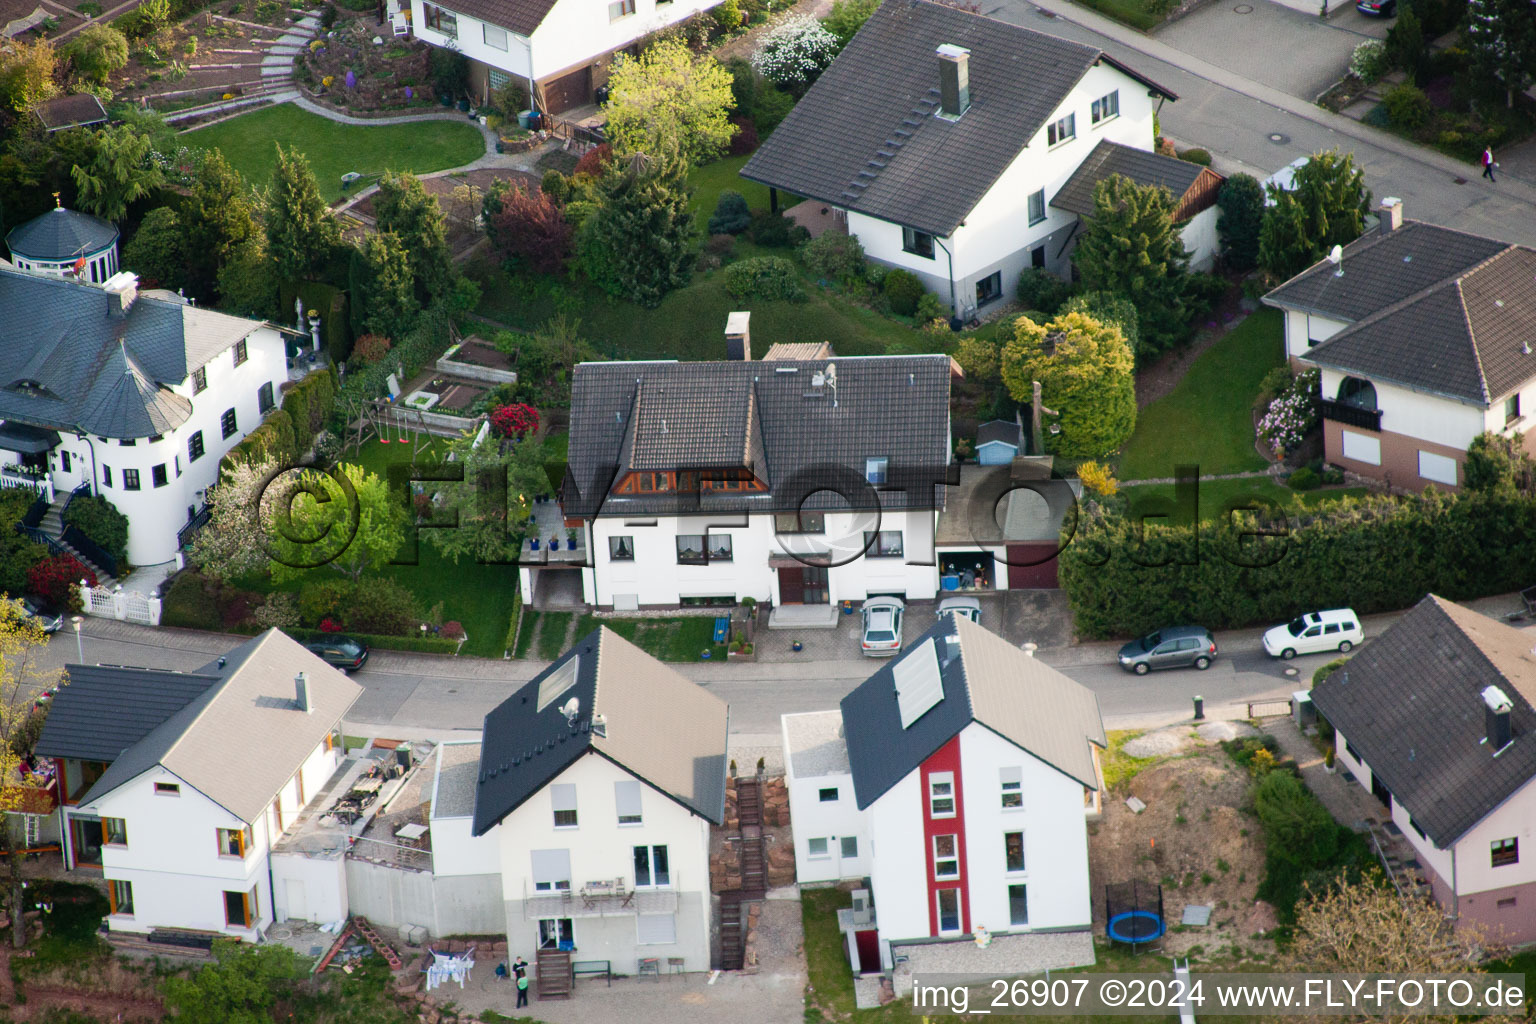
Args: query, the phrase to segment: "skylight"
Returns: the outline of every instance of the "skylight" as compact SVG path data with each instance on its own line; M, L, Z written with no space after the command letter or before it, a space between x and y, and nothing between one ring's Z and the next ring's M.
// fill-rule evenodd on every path
M541 712L557 700L561 695L575 684L578 676L580 656L576 655L554 670L540 682L536 707L536 712Z
M903 729L909 728L944 698L943 685L934 640L930 637L899 660L892 667L901 725Z

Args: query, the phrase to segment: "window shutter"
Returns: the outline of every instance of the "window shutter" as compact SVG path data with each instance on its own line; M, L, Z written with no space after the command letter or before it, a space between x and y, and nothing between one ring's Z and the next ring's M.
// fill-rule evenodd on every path
M576 793L576 788L574 784L555 784L550 787L553 806L554 811L573 811L577 810Z
M641 798L641 785L637 780L615 781L615 799L619 824L632 824L642 821Z
M674 914L639 914L637 918L638 944L646 945L655 944L671 944L676 942L676 922Z
M548 884L555 888L569 887L571 877L569 849L554 849L552 850L531 850L533 877L535 884Z

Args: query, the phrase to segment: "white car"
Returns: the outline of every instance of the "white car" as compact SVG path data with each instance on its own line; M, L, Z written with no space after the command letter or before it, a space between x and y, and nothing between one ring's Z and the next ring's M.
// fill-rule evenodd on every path
M902 626L904 611L904 602L896 598L883 597L866 600L862 609L862 625L861 651L865 656L874 657L894 656L902 651Z
M1304 614L1286 624L1274 627L1264 634L1263 645L1268 655L1289 660L1297 655L1334 651L1345 653L1364 640L1364 635L1358 617L1352 609L1336 609Z
M941 620L946 614L953 613L960 617L967 618L971 621L979 624L981 620L981 606L979 600L973 597L960 596L943 598L938 605L935 616Z

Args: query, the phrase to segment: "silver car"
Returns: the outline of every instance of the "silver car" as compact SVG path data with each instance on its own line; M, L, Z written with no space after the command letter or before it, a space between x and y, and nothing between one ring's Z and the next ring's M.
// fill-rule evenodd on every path
M874 657L894 656L902 651L902 625L904 613L904 603L900 599L884 597L870 599L865 602L862 609L863 632L861 642L861 651L865 656Z
M982 612L979 600L973 597L961 596L943 598L938 605L935 616L941 620L946 614L953 613L958 616L979 624Z

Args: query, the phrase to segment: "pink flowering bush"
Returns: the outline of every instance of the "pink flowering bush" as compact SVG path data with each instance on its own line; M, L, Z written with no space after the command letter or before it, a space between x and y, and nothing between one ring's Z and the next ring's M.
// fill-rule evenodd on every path
M1259 437L1280 457L1295 449L1319 421L1320 371L1313 369L1297 375L1288 388L1271 401L1257 428Z

